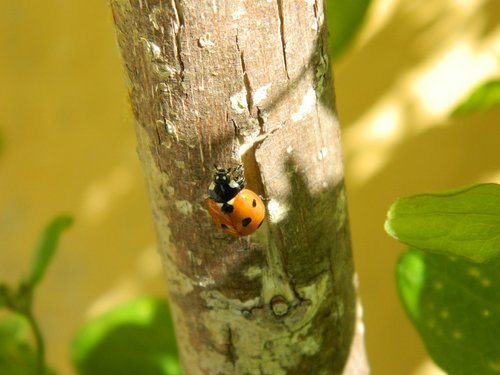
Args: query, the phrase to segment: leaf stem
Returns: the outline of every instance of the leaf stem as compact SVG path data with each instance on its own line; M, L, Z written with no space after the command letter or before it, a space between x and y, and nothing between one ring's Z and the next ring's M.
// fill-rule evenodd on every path
M38 324L30 310L25 315L32 329L37 349L37 362L36 371L37 375L44 375L45 371L45 346L43 336L40 328Z

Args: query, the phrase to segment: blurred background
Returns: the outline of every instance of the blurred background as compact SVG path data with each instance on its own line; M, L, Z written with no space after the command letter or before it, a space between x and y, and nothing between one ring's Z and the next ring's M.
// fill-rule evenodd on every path
M74 334L84 321L129 298L145 294L164 296L165 291L145 187L135 150L134 127L109 7L103 0L41 2L26 0L0 3L0 279L14 283L27 271L31 252L42 229L58 213L71 213L77 221L63 237L60 249L39 289L35 307L46 338L48 362L61 374L73 374L68 351ZM496 0L440 0L420 2L397 0L373 0L355 41L334 63L338 109L343 131L343 143L354 254L361 285L361 297L364 305L367 347L373 375L435 374L416 333L407 319L398 300L394 280L394 266L403 248L384 233L383 226L387 209L395 198L421 192L440 191L478 182L500 182L500 112L499 108L451 119L448 113L483 81L500 76L500 2Z

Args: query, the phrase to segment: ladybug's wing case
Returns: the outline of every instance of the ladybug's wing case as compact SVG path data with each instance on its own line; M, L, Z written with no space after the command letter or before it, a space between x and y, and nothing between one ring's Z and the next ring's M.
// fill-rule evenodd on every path
M238 233L243 236L251 234L257 230L261 225L264 219L266 210L264 204L258 195L249 189L244 189L234 198L234 210L230 215L233 226Z
M208 199L208 210L216 225L219 226L228 233L236 236L240 235L236 229L234 228L233 224L229 215L221 211L221 206L217 202L212 199Z

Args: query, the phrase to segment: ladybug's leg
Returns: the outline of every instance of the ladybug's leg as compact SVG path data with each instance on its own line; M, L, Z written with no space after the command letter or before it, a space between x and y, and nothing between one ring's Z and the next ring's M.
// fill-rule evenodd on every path
M243 169L243 167L241 164L232 171L232 177L235 182L239 185L241 189L243 189L245 185L245 181Z
M240 236L240 233L234 228L225 225L225 224L221 224L222 228L225 232L234 236Z

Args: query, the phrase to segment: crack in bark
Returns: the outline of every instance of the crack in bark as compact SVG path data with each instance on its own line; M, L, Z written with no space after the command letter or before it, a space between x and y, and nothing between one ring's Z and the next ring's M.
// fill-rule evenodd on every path
M179 0L172 0L172 8L174 12L175 17L174 32L174 39L173 39L176 55L176 57L180 67L180 71L179 74L181 78L181 82L184 81L184 75L185 65L182 57L181 44L181 32L184 27L184 18L182 8Z
M237 29L236 36L236 46L238 51L240 55L240 63L242 71L243 77L243 81L246 93L247 108L250 116L253 117L252 112L253 104L253 100L252 89L248 75L245 62L244 53L241 49L239 44L238 31Z
M264 128L265 122L263 114L261 109L257 105L257 118L259 125L260 129L260 133L259 135L265 134ZM273 132L272 130L271 133Z
M283 0L277 0L278 14L279 24L280 34L280 38L282 47L283 63L287 79L289 80L290 79L288 69L287 57L286 52L286 44L284 28L284 21L283 4Z
M156 133L156 137L157 143L154 144L154 148L156 156L158 159L156 160L160 160L160 158L161 154L159 149L161 145L161 137L159 129L158 131L158 126L156 123L154 127ZM159 164L158 162L158 168L161 172L165 172L162 167L160 162Z
M240 60L243 72L243 79L246 91L246 97L249 114L253 117L252 112L253 104L253 100L252 89L249 78L247 73L245 63L244 54L242 51L240 54Z
M316 21L317 31L318 35L319 34L321 33L320 20L318 15L319 13L319 7L318 0L315 0L313 7L314 17Z
M227 354L230 361L233 366L233 370L236 366L236 362L238 358L237 354L236 353L236 348L233 341L233 331L230 325L228 325L227 328Z
M266 253L267 268L271 274L278 279L283 280L283 290L276 290L276 293L285 292L292 289L289 282L286 277L283 255L285 247L283 236L280 227L274 226L273 230L270 230L271 234L277 247L275 248L271 240L269 244L269 249ZM259 107L258 108L255 116L252 112L253 104L252 87L249 79L245 62L244 53L240 47L238 33L237 29L235 38L237 50L240 54L240 62L242 70L249 116L257 119L261 136L265 135L264 128L265 120ZM259 145L265 138L264 136L261 140L253 139L253 143L246 154L247 156L243 166L248 170L253 177L253 181L257 189L256 190L262 194L266 193L260 168L256 158L256 150ZM288 76L284 46L284 40L282 37L282 44L283 48L285 69ZM267 293L264 289L261 292L263 296ZM297 295L296 291L292 290L292 294ZM280 25L282 25L282 21L280 18ZM279 4L282 1L278 0ZM282 17L281 9L280 13Z
M314 16L317 21L318 19L318 1L316 0L315 1L313 5Z
M283 235L280 229L275 226L274 230L270 230L278 247L274 249L272 241L269 245L269 251L266 250L267 268L274 276L279 275L278 279L286 280L283 256L284 252L284 242ZM258 108L255 116L252 112L253 104L252 87L249 79L245 62L244 53L239 46L238 29L236 35L236 45L237 49L240 54L240 62L242 70L249 116L257 119L260 129L260 136L264 136L265 133L264 128L265 120L259 107ZM261 194L265 194L265 189L260 168L256 158L256 150L265 137L260 140L254 139L252 145L246 154L246 162L244 163L245 169L249 170L257 189ZM285 70L289 79L288 75L283 35L282 33L282 41ZM290 288L290 282L284 280L285 289ZM280 28L282 31L282 21L280 17ZM261 292L264 297L265 292L264 288ZM291 291L295 295L297 294L295 290ZM281 9L279 14L283 15ZM282 1L278 0L279 4Z
M240 141L241 135L239 133L239 129L236 122L232 117L230 120L233 126L234 132L234 136L242 143L241 139ZM229 119L228 120L229 122Z

